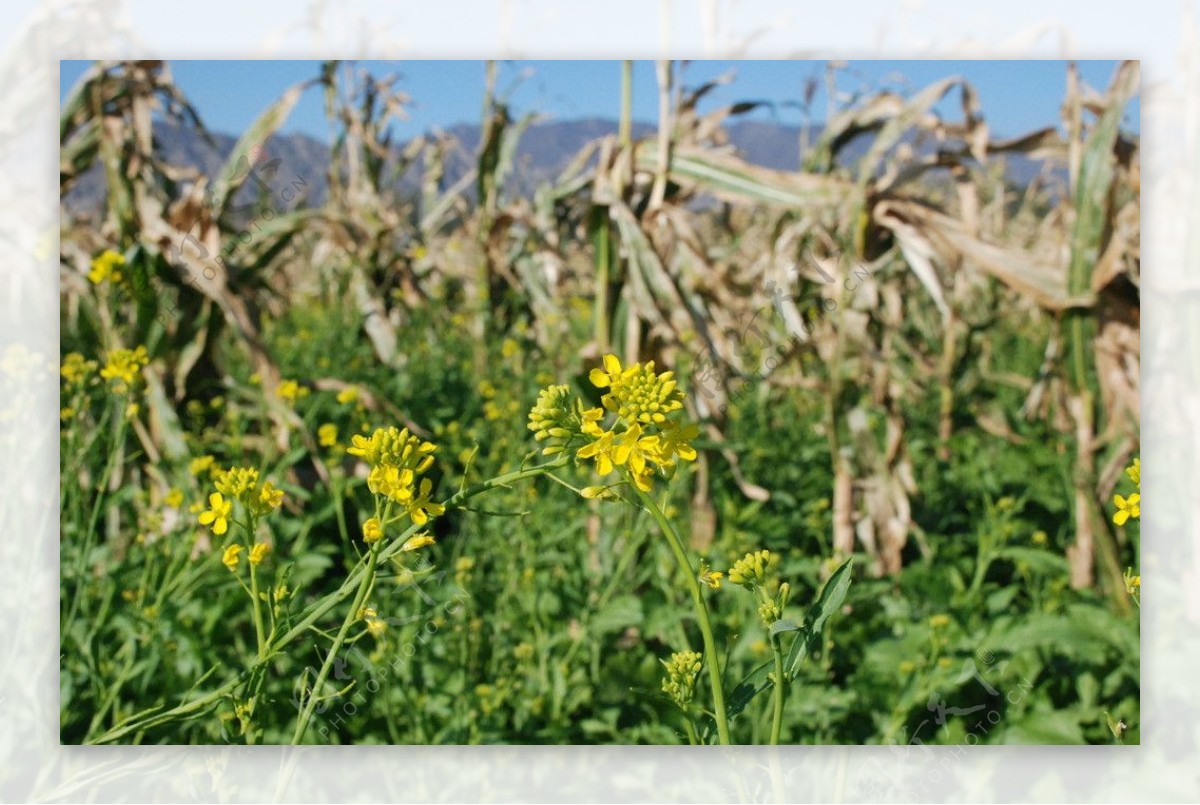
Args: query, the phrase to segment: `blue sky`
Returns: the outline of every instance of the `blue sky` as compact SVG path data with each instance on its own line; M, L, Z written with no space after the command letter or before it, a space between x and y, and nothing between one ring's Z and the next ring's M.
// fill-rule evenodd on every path
M1058 110L1065 90L1066 61L849 61L837 74L837 92L854 93L885 87L908 94L950 74L965 77L976 87L985 117L995 135L1008 136L1059 123ZM319 74L319 61L222 61L186 60L170 62L177 82L196 106L207 126L216 131L238 134L289 86ZM620 61L507 61L497 64L497 86L518 114L536 110L557 119L618 116L620 97ZM826 117L825 61L693 61L682 66L683 85L696 86L732 70L735 80L710 94L702 110L741 100L767 100L775 106L754 112L754 118L799 125L807 120L799 106L808 80L815 79L818 87L808 119L818 123ZM410 119L396 126L401 140L438 127L479 122L484 86L483 61L363 61L355 64L377 75L399 74L398 87L411 97ZM311 89L294 110L282 131L330 139L320 89ZM639 60L634 67L634 119L652 123L658 115L654 63ZM1114 60L1078 62L1084 81L1099 89L1106 87L1116 66ZM84 71L89 62L62 61L61 88L64 95ZM961 114L957 92L950 93L937 111L956 120ZM1136 99L1127 112L1125 127L1140 131L1139 105Z

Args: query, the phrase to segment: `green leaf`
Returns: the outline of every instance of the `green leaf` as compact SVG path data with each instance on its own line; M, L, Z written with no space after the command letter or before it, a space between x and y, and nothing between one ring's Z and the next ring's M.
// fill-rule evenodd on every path
M795 631L799 631L803 628L800 625L789 619L780 619L771 624L768 636L773 637L781 633Z
M851 582L853 556L838 567L826 582L819 595L806 614L804 627L793 642L785 662L785 672L790 679L796 676L802 663L818 640L825 624L835 611L842 606Z
M731 692L726 703L726 713L729 720L735 719L758 694L770 687L770 681L768 677L773 667L773 660L769 660L756 668L744 677Z

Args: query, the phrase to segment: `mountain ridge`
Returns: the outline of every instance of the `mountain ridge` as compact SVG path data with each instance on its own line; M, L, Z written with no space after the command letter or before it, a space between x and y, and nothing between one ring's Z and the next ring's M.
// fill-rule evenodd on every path
M618 133L618 122L609 118L593 117L567 120L546 120L532 123L520 137L508 190L525 196L542 183L556 177L590 140ZM803 127L756 120L736 120L723 126L729 143L748 163L780 171L798 171L804 144L812 144L824 129L817 125ZM278 161L275 173L302 179L310 187L304 203L318 207L326 198L329 161L329 144L300 132L273 134L264 145L267 154ZM209 132L215 148L195 129L157 120L154 127L156 150L168 164L196 169L211 178L220 171L238 138L223 132ZM446 160L444 181L448 187L473 167L482 132L479 124L459 123L446 128L429 130L424 136L444 133L459 143ZM94 212L102 208L106 179L96 164L71 186L63 202L71 213ZM1023 187L1044 168L1041 163L1018 154L1005 158L1005 173L1009 181ZM871 138L861 137L849 143L840 156L841 164L851 164L865 154ZM654 136L656 125L635 122L631 129L636 140ZM933 150L910 136L907 140L918 154ZM410 177L401 188L415 187L415 179ZM411 140L396 145L397 154Z

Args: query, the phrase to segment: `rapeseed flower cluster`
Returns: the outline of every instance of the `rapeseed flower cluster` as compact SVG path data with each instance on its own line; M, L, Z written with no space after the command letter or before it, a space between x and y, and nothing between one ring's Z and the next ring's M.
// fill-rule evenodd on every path
M593 369L589 377L594 386L607 391L601 399L602 407L588 408L563 385L549 386L543 390L529 416L529 427L538 441L549 441L542 453L551 455L576 447L576 458L594 460L598 474L605 477L618 468L626 470L631 481L642 491L650 492L652 479L657 473L670 478L679 459L694 461L697 454L691 443L700 433L697 425L681 421L684 394L675 381L673 372L656 373L653 361L623 367L617 356L609 354L603 358L603 367ZM601 497L597 489L589 486L587 497Z
M98 285L106 281L110 281L117 284L124 278L119 268L125 265L126 261L125 257L121 254L112 250L106 250L94 258L87 276L92 283Z
M764 585L766 576L766 570L771 558L771 553L767 550L747 553L743 558L738 560L729 571L728 576L730 583L749 589Z
M382 539L387 525L402 516L407 516L415 525L424 525L431 519L444 513L446 507L432 500L432 480L420 477L432 467L436 446L412 434L407 430L389 427L376 429L370 437L355 434L347 453L363 458L369 467L367 482L371 492L387 504L401 506L401 513L394 518L378 515L369 519L363 526L363 539L370 544ZM418 548L428 543L415 544Z
M62 360L60 368L60 375L67 386L71 387L83 385L97 369L98 365L95 361L85 359L81 353L73 352L66 355Z
M124 393L132 386L144 367L149 364L149 357L145 346L139 346L135 349L117 349L110 352L105 365L100 371L100 376L111 383L113 391L119 394Z
M685 709L694 696L695 684L696 679L702 667L702 654L698 652L686 651L673 653L668 660L662 661L667 673L662 682L662 689L680 708Z
M230 523L239 523L234 517L234 503L240 503L249 518L245 525L247 545L232 543L225 548L222 555L222 563L232 572L237 572L244 550L252 568L262 564L270 550L270 544L263 542L255 542L254 525L257 518L270 513L282 505L283 493L268 480L261 481L257 469L245 467L233 467L226 470L216 470L212 474L216 491L209 494L207 510L201 503L197 519L200 525L209 527L216 536L223 536L228 532ZM211 456L209 461L205 463L205 470L211 463Z
M785 582L779 585L777 593L772 594L771 589L774 585L769 582L767 573L775 558L769 550L764 549L747 553L729 569L727 576L729 582L755 593L759 599L758 613L764 628L770 630L773 624L781 619L790 595L790 585Z

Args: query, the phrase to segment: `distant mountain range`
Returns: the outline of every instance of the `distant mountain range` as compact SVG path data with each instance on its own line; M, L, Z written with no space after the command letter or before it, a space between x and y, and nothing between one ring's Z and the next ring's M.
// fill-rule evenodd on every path
M527 128L519 143L514 171L508 190L525 194L543 182L557 176L588 142L617 132L617 122L604 118L538 122ZM812 143L820 136L820 127L801 128L768 122L740 120L725 126L730 142L747 162L776 170L793 171L800 167L802 143ZM265 144L271 160L280 159L276 174L266 180L274 187L294 181L303 182L304 195L296 198L311 207L323 204L326 195L329 145L304 134L277 134ZM219 172L236 142L236 137L221 133L211 133L215 148L193 129L160 122L155 127L156 147L169 164L196 168L211 177ZM472 167L481 136L480 125L460 124L445 130L459 145L445 162L445 181L452 183ZM72 186L64 202L71 213L94 212L102 206L106 181L96 165ZM1044 168L1042 163L1014 153L1006 158L1005 168L1008 181L1023 187ZM848 144L839 160L848 165L865 155L872 139L866 135ZM652 124L634 124L634 138L652 137L656 130ZM927 153L933 146L911 143L918 153Z

